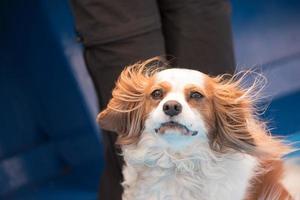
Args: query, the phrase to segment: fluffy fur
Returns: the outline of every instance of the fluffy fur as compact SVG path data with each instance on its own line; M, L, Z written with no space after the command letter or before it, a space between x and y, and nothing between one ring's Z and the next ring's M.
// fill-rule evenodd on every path
M281 157L290 151L289 146L284 145L279 139L271 136L268 132L264 123L258 119L255 106L258 95L257 83L247 88L242 88L242 80L235 76L228 78L222 76L212 77L197 71L185 69L166 69L161 67L162 60L155 58L125 68L118 80L107 108L98 115L98 121L102 128L118 133L117 144L121 145L126 165L123 170L124 180L122 184L124 188L123 199L128 200L184 199L219 200L252 200L257 199L280 200L289 200L299 194L290 191L289 181L285 179L286 169ZM182 107L182 111L173 117L164 113L163 108L170 100L178 102ZM181 125L171 126L164 125L169 122ZM189 136L190 132L197 133ZM157 94L152 95L158 90Z

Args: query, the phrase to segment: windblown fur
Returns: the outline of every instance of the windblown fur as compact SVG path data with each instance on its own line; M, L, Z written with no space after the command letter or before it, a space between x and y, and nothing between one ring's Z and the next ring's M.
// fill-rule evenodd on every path
M224 76L212 77L193 70L181 69L165 69L156 66L163 62L155 58L144 62L140 62L124 69L119 78L113 91L113 96L106 109L99 114L98 120L102 128L113 131L118 133L118 144L122 147L125 164L123 171L124 180L122 184L124 188L123 200L156 200L160 199L215 200L252 200L257 199L280 200L288 200L293 199L289 190L283 182L286 168L282 156L291 151L290 147L282 143L280 139L271 136L264 122L259 119L256 106L260 89L256 86L262 83L260 78L256 79L253 85L246 88L242 86L245 75L226 78ZM175 121L185 127L198 133L195 137L182 135L178 129L172 129L165 133L158 133L157 128L169 120ZM170 100L177 101L182 105L183 111L174 117L165 116L161 107ZM161 91L161 99L152 98L152 92L158 89ZM195 92L200 93L203 98L193 99L190 95Z

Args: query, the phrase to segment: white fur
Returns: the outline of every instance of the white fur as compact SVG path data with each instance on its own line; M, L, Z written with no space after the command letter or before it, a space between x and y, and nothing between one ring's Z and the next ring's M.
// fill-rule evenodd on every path
M123 170L124 178L123 186L125 190L123 196L123 200L163 200L167 199L178 200L238 200L243 199L248 186L249 181L254 175L254 170L257 165L257 161L251 156L239 153L233 154L216 154L211 151L206 141L197 140L187 147L178 151L171 149L159 135L144 133L139 143L135 146L124 146L123 151L126 164Z
M290 159L292 160L287 160L284 164L284 171L283 178L281 182L282 184L285 188L291 195L295 200L300 200L300 166L298 162L297 164L297 160L299 163L299 159Z
M206 75L198 71L189 69L173 68L174 69L170 69L164 70L160 72L156 75L156 78L157 82L161 82L166 81L172 85L172 90L182 90L186 84L193 84L198 85L198 86L203 88L205 79L204 81Z
M172 89L153 111L150 113L145 122L145 127L138 144L125 146L122 147L123 152L126 165L123 170L124 178L123 186L124 188L123 199L126 200L199 200L238 200L243 199L249 185L250 180L255 174L255 169L258 164L257 160L253 157L241 153L221 154L211 151L208 142L207 133L201 113L191 108L186 101L183 93L184 87L188 84L193 84L199 87L204 87L204 74L194 70L178 69L169 69L158 73L156 77L156 82L162 82L166 81L171 84ZM183 124L193 131L198 131L198 136L185 136L176 130L167 131L164 135L156 134L155 131L161 124L170 120L169 116L165 115L162 109L163 104L169 100L177 100L182 106L182 112L177 116L172 119L179 123Z

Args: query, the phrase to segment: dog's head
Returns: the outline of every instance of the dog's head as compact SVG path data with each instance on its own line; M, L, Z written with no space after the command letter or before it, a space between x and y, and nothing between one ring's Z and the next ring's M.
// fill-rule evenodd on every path
M222 76L215 77L211 77L198 71L193 70L176 68L172 69L163 69L154 67L160 60L153 59L145 62L141 62L125 68L121 74L112 93L112 97L106 109L99 114L97 119L103 129L109 130L118 133L118 144L125 145L136 144L144 134L152 134L157 136L161 140L166 141L170 148L187 148L196 141L206 142L214 151L221 152L232 150L242 151L251 154L256 153L260 150L257 146L267 142L265 135L265 129L263 123L256 119L254 111L253 100L250 96L250 90L241 88L240 81L233 78L226 79Z

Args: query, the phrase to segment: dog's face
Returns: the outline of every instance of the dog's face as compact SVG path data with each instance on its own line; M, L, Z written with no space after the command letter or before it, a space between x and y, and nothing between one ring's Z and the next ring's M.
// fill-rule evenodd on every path
M172 148L184 147L192 143L196 140L208 140L207 135L211 128L209 124L214 120L212 103L209 95L207 82L208 76L198 71L185 69L168 69L159 72L154 76L153 81L148 90L147 97L148 104L151 105L149 109L145 121L144 130L145 134L156 134L167 142L170 146Z
M250 153L256 152L256 142L253 136L252 131L253 127L257 128L256 132L263 131L258 125L253 116L252 100L249 98L248 91L239 88L239 82L234 81L233 79L227 80L220 77L211 77L198 71L185 69L174 69L154 70L149 66L152 61L148 61L134 65L124 69L119 78L113 91L113 96L106 109L98 115L98 121L103 129L113 131L119 134L117 143L123 145L136 144L144 134L155 134L157 138L163 140L172 148L187 147L197 141L206 142L215 151L221 152L231 150L244 151Z

